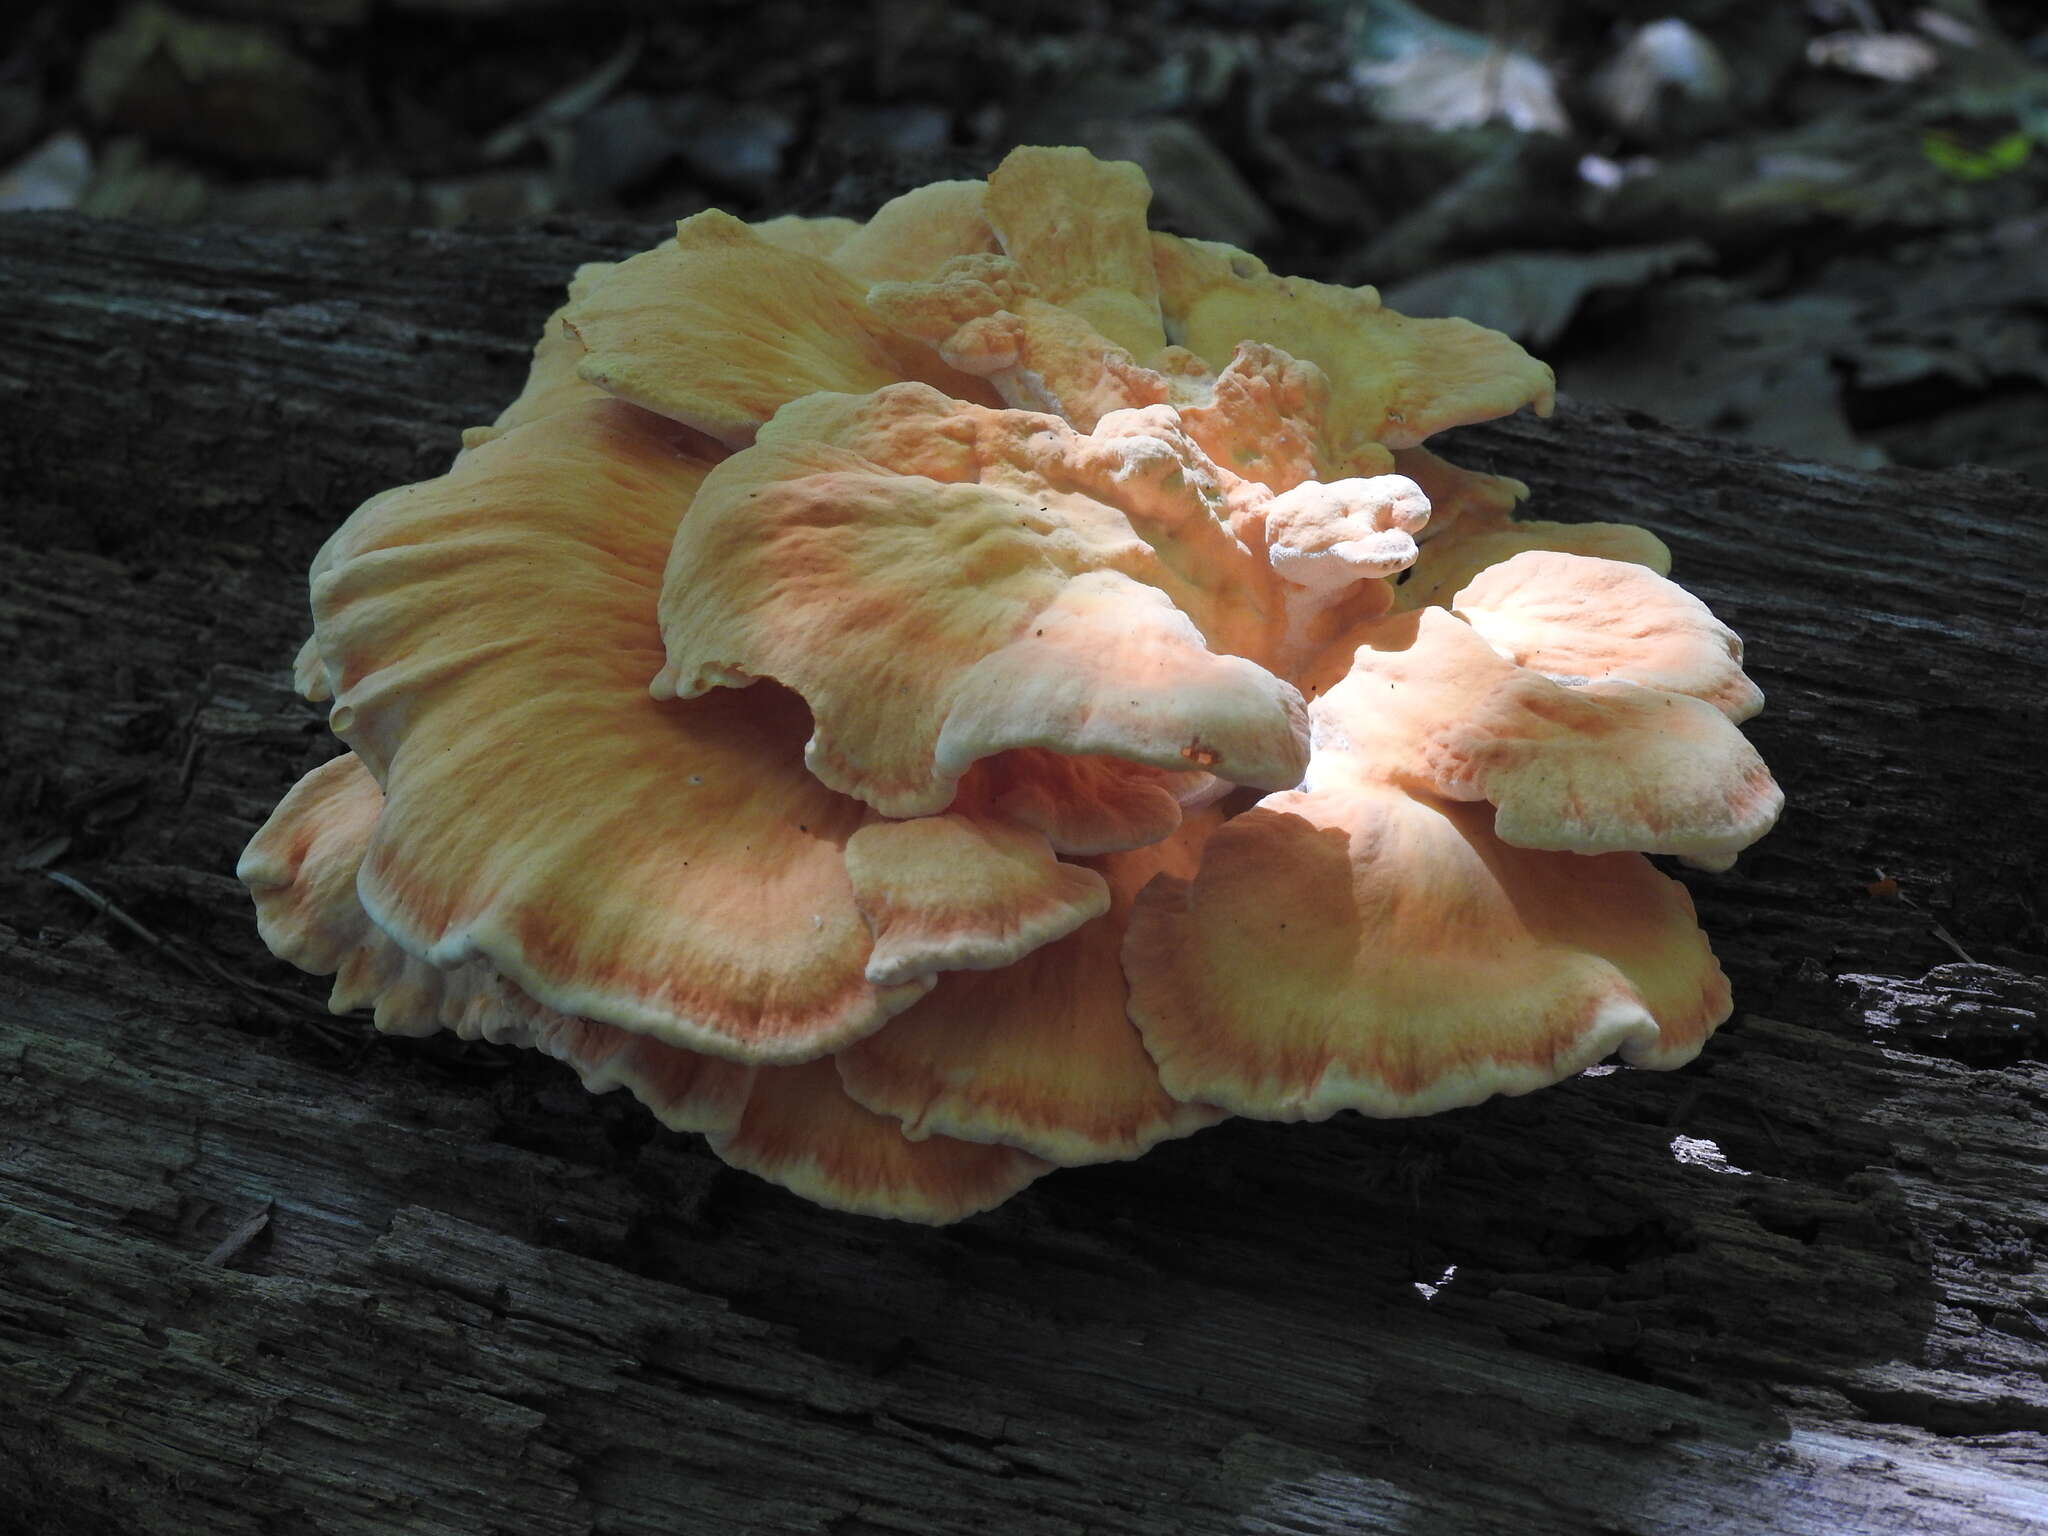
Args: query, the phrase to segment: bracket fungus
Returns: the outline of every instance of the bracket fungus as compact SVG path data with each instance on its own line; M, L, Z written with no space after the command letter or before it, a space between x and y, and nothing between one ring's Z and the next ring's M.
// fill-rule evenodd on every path
M1521 484L1455 466L1420 444L1438 430L1552 402L1551 373L1497 332L1388 312L1373 292L1275 276L1246 252L1148 230L1143 176L1075 149L1018 149L988 179L913 190L865 222L695 215L656 251L582 269L539 342L526 390L437 477L366 501L319 552L297 682L349 749L292 788L240 859L267 943L395 1034L447 1030L553 1054L596 1090L621 1086L730 1162L835 1208L940 1223L991 1207L1052 1167L1129 1158L1230 1115L1422 1114L1556 1082L1609 1053L1658 1069L1690 1060L1731 1004L1688 897L1645 853L1721 869L1774 822L1782 797L1737 726L1761 706L1732 633L1665 576L1667 552L1641 528L1520 520Z

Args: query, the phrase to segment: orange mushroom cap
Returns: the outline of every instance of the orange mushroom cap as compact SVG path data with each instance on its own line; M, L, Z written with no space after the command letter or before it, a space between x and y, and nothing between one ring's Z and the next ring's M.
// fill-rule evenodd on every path
M394 1032L454 1031L554 1054L595 1090L625 1085L668 1125L705 1132L720 1156L835 1208L941 1222L992 1206L1052 1166L1130 1157L1233 1111L1283 1118L1424 1112L1554 1081L1612 1050L1645 1067L1689 1059L1730 1005L1687 898L1640 850L1719 868L1771 824L1783 797L1735 726L1761 705L1732 632L1663 578L1669 552L1641 528L1517 521L1521 482L1456 467L1418 444L1437 430L1551 401L1551 373L1498 332L1387 312L1375 292L1278 277L1242 250L1150 232L1143 174L1074 149L1020 149L988 179L913 190L865 221L692 217L657 251L581 270L536 348L525 390L434 479L366 501L313 567L314 630L293 675L353 750L291 790L241 860L267 942Z
M1414 481L1431 503L1430 522L1420 538L1431 543L1439 540L1469 517L1490 519L1490 525L1512 516L1517 506L1530 495L1528 485L1510 477L1472 470L1446 460L1430 448L1418 445L1390 451L1391 469Z
M1647 529L1627 524L1597 522L1569 523L1516 518L1515 507L1528 496L1528 486L1517 480L1467 469L1442 459L1426 447L1412 447L1392 454L1397 471L1415 481L1430 501L1429 524L1418 534L1419 555L1396 589L1398 607L1447 606L1455 594L1485 570L1528 550L1551 550L1640 565L1659 576L1668 575L1672 565L1668 547Z
M1016 1146L1050 1162L1071 1165L1138 1156L1161 1140L1189 1134L1222 1118L1219 1109L1170 1097L1127 1014L1121 947L1136 894L1156 875L1191 876L1221 816L1211 809L1197 813L1169 840L1139 849L1085 860L1085 871L1107 891L1107 913L1001 969L949 973L921 1000L885 1028L836 1056L841 1079L856 1101L899 1119L912 1137L934 1134Z
M1005 966L1100 915L1108 908L1108 890L1092 871L1056 860L1044 834L1006 820L968 814L944 814L908 820L875 819L848 839L845 856L857 906L875 938L865 974L876 985L894 985L950 970L985 970Z
M345 754L308 773L285 797L245 851L236 869L257 904L260 930L275 953L313 974L335 974L329 1006L337 1013L368 1006L381 1032L421 1037L446 1028L467 1038L532 1047L569 1061L592 1092L627 1085L672 1128L702 1131L735 1127L752 1083L755 1068L663 1046L650 1038L560 1014L534 1001L478 959L442 969L411 955L372 921L357 894L357 880L386 799L357 755Z
M1151 464L1173 458L1173 445L1155 437L1080 437L1054 418L975 407L905 384L856 402L818 396L782 411L754 445L710 474L676 540L660 609L669 658L654 681L657 694L685 699L768 676L802 694L816 722L804 759L818 780L898 818L942 812L971 764L1006 749L1037 747L1216 775L1266 787L1296 782L1307 758L1300 695L1252 661L1216 652L1170 592L1199 609L1209 604L1145 538L1179 535L1158 503L1166 493ZM1248 574L1256 563L1204 508L1181 476L1188 538L1230 552Z
M1763 708L1763 694L1742 670L1742 642L1696 596L1641 565L1555 551L1528 551L1485 569L1451 599L1452 610L1497 652L1513 662L1562 682L1626 681L1704 699L1739 724Z
M1331 387L1322 369L1263 342L1239 341L1223 369L1212 374L1202 360L1184 349L1170 348L1160 362L1168 370L1169 398L1186 430L1216 464L1275 493L1290 491L1306 480L1368 475L1394 468L1394 456L1388 451L1384 463L1368 461L1359 453L1340 466L1331 464L1322 451Z
M830 1059L797 1066L762 1069L735 1130L710 1134L708 1143L723 1161L788 1188L812 1202L831 1208L929 1224L948 1224L999 1204L1050 1169L1050 1164L1012 1146L979 1144L941 1137L908 1140L896 1119L864 1109L847 1094Z
M488 426L465 429L462 439L465 450L479 446L516 426L569 407L602 398L603 390L580 375L586 349L564 322L571 310L584 302L617 268L617 263L586 263L579 267L568 286L566 301L549 316L532 352L528 376L521 393Z
M799 746L810 723L801 703L777 688L664 704L646 689L662 659L655 615L660 577L678 519L718 453L688 429L620 401L600 399L532 421L470 451L443 477L373 499L331 539L316 563L313 585L317 641L333 691L332 726L361 756L389 796L360 881L374 919L412 952L444 967L478 956L546 1005L745 1061L803 1060L876 1028L923 987L875 987L864 978L870 940L846 875L843 850L865 813L803 772Z
M1307 784L1363 779L1404 784L1456 800L1488 800L1500 811L1493 831L1517 847L1592 853L1626 850L1675 854L1705 867L1723 868L1775 823L1783 797L1753 748L1723 713L1698 698L1626 681L1599 681L1572 688L1500 658L1472 628L1442 609L1392 615L1367 629L1347 676L1312 706L1318 751Z
M237 870L254 895L265 940L281 955L315 973L337 972L332 1008L372 1007L380 1031L421 1036L446 1028L468 1038L533 1048L569 1064L593 1093L624 1086L671 1129L704 1132L722 1159L836 1209L922 1222L950 1222L997 1204L1046 1170L1046 1164L1012 1147L979 1145L934 1135L907 1141L897 1121L863 1108L846 1096L829 1060L791 1067L742 1065L542 1006L478 959L440 968L407 952L371 920L355 889L385 797L361 761L351 753L312 771L287 795L244 853Z
M1725 981L1694 921L1690 897L1636 854L1586 856L1512 848L1492 834L1490 807L1454 804L1388 784L1362 783L1267 797L1212 837L1194 879L1157 878L1139 896L1124 949L1133 1018L1170 1094L1263 1119L1321 1119L1345 1107L1380 1116L1419 1115L1533 1089L1573 1074L1615 1050L1642 1066L1675 1066L1690 1058L1729 1010Z
M1042 833L1055 853L1084 855L1117 852L1160 841L1180 826L1183 807L1217 799L1230 787L1204 771L1167 771L1115 758L1068 755L1040 749L1016 749L978 760L963 776L952 809L996 816Z
M260 934L273 954L312 974L331 974L342 968L350 953L363 944L371 925L355 894L355 879L372 829L384 803L382 793L354 754L345 753L306 773L284 797L238 859L236 873L255 899Z
M1349 1106L1375 1114L1416 1114L1542 1086L1617 1050L1638 1065L1679 1065L1728 1014L1728 993L1682 889L1625 848L1675 852L1703 863L1724 863L1772 822L1782 798L1725 713L1692 696L1619 679L1568 687L1502 658L1459 616L1430 607L1365 624L1348 674L1311 704L1313 757L1303 790L1268 797L1214 836L1194 878L1156 880L1139 899L1125 947L1133 1014L1171 1094L1262 1117L1317 1118ZM1519 567L1477 588L1507 623L1520 615L1533 653L1598 656L1612 679L1629 669L1731 696L1724 640L1647 571L1561 555L1523 556ZM1576 575L1593 590L1582 610L1556 593Z
M1047 300L1009 257L991 254L963 256L947 263L928 281L878 283L867 296L874 313L901 335L931 347L948 366L989 382L1005 403L1017 408L1057 414L1080 431L1091 431L1106 413L1166 402L1171 387L1163 375L1141 365L1131 352L1108 339L1080 314Z

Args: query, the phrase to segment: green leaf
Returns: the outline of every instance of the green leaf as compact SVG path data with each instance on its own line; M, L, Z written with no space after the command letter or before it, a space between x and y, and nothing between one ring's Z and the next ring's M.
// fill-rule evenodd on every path
M2026 163L2032 150L2032 135L2023 129L2011 132L1982 149L1973 148L1944 133L1930 131L1922 140L1922 150L1927 159L1946 174L1958 180L1972 182L1985 181L2016 170Z

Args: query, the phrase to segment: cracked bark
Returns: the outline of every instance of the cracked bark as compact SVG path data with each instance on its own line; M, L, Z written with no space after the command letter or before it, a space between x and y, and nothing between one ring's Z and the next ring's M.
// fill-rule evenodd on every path
M833 1216L731 1172L616 1097L589 1100L557 1066L444 1043L379 1040L262 952L230 865L292 777L331 751L318 715L285 687L310 552L360 496L435 469L516 388L530 336L573 264L644 244L644 232L562 226L503 237L150 229L36 214L0 220L0 266L17 311L0 372L0 721L0 1148L0 1528L155 1533L1005 1532L2022 1532L2048 1523L2048 1307L2038 1253L2048 1222L2048 1072L2040 1061L2044 812L2035 786L2048 696L2048 503L2013 480L1971 473L1874 475L1779 460L1585 408L1454 435L1449 453L1532 481L1538 513L1644 521L1674 544L1680 575L1745 635L1772 706L1751 729L1794 799L1786 824L1730 875L1691 881L1743 1011L1686 1072L1594 1074L1542 1094L1411 1123L1231 1124L1126 1165L1057 1174L993 1214L938 1233ZM46 877L68 874L160 943Z

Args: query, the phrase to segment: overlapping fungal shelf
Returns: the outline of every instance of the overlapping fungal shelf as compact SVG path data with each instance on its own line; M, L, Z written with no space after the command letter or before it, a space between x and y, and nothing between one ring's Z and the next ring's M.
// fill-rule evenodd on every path
M350 749L289 792L240 861L268 944L394 1033L454 1032L548 1052L597 1090L621 1086L726 1160L829 1206L934 1223L988 1209L1053 1168L1131 1157L1232 1114L1281 1119L1420 1114L1543 1086L1615 1052L1639 1067L1682 1065L1729 1014L1729 993L1685 894L1645 853L1721 869L1773 824L1782 797L1738 728L1761 705L1731 633L1666 577L1663 545L1637 527L1522 521L1518 482L1459 468L1420 444L1438 430L1550 403L1551 372L1495 331L1388 312L1373 292L1275 276L1247 252L1148 230L1143 175L1075 149L1019 149L988 179L913 190L865 223L695 215L657 250L578 272L519 397L436 478L373 497L328 540L311 572L313 630L296 675Z

